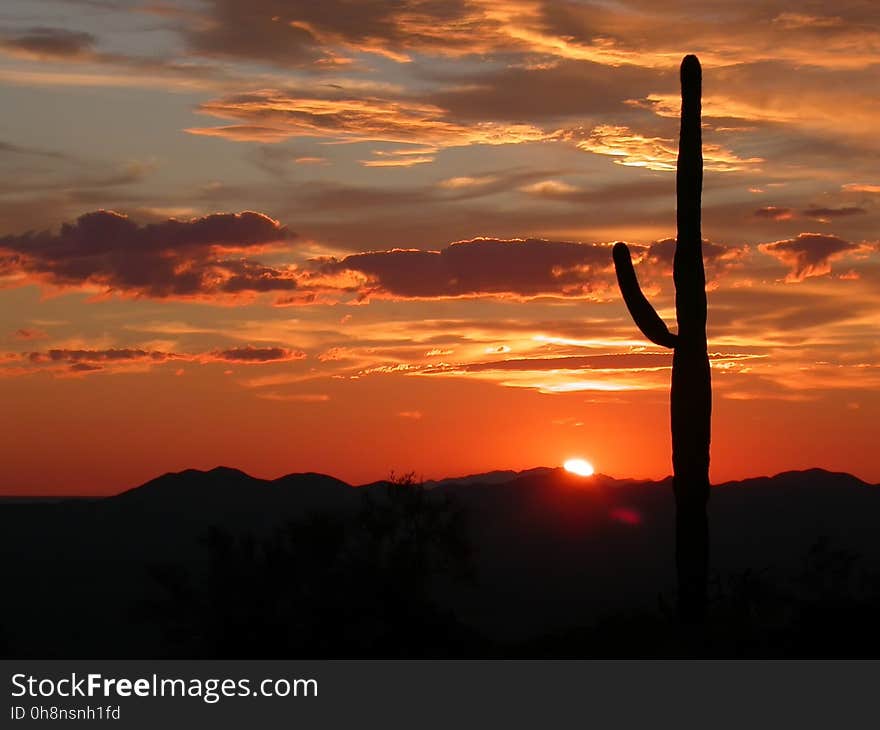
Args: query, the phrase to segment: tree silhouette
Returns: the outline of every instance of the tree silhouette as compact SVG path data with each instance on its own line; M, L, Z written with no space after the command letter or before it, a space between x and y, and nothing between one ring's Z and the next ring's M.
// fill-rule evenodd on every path
M707 597L708 549L708 526L706 508L709 492L709 461L711 406L711 385L706 333L707 307L701 233L702 152L701 147L701 67L696 55L687 55L681 63L681 120L676 182L677 196L677 238L673 266L678 334L671 333L640 289L627 245L615 243L613 255L619 286L628 309L638 327L650 341L674 350L671 390L671 420L676 518L676 561L678 584L678 614L685 623L700 623L705 616Z

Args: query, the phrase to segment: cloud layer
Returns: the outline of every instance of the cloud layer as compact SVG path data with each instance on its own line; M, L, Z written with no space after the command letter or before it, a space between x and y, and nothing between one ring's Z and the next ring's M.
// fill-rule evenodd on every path
M455 242L438 249L394 248L334 256L304 256L290 243L293 236L286 226L265 215L253 212L216 214L188 220L169 219L140 225L123 215L105 210L84 214L56 232L27 233L0 238L0 269L8 287L32 282L51 287L74 288L100 295L116 294L161 299L198 299L220 303L245 296L256 302L261 294L273 294L275 304L287 306L367 301L377 299L509 298L523 300L545 297L605 300L617 296L609 243L589 243L531 238L480 237ZM759 244L755 250L783 262L790 270L786 280L794 282L831 273L831 262L851 254L870 257L873 248L867 244L855 244L830 234L801 233L791 238ZM703 240L703 254L709 280L713 285L732 272L748 279L750 267L754 267L751 248ZM647 245L631 244L642 281L648 287L666 280L671 269L676 239L664 238ZM439 186L444 195L457 195L460 188L491 186L493 178L452 178ZM532 195L582 195L554 182L525 186ZM777 208L773 209L776 220L787 220Z

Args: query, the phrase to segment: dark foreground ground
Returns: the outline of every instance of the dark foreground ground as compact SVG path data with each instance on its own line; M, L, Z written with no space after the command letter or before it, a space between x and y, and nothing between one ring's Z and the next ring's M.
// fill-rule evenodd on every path
M673 516L670 483L576 477L559 470L541 469L420 485L383 482L356 488L324 475L298 474L268 482L222 468L170 474L111 499L54 501L5 500L0 505L0 555L4 597L0 611L0 643L4 657L188 657L627 657L690 656L833 657L880 656L880 488L846 475L814 470L715 486L711 501L713 568L711 617L704 629L684 631L673 618Z

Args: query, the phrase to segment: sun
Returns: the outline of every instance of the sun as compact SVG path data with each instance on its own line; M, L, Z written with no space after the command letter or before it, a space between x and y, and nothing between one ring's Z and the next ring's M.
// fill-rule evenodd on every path
M563 466L566 471L584 477L590 476L594 474L594 467L586 460L579 458L572 458L564 462Z

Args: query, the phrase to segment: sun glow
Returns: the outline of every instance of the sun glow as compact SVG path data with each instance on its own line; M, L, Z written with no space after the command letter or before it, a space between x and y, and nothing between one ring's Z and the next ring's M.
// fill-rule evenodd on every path
M565 470L569 472L577 475L586 477L594 474L594 467L586 460L579 458L575 458L565 461L563 465Z

